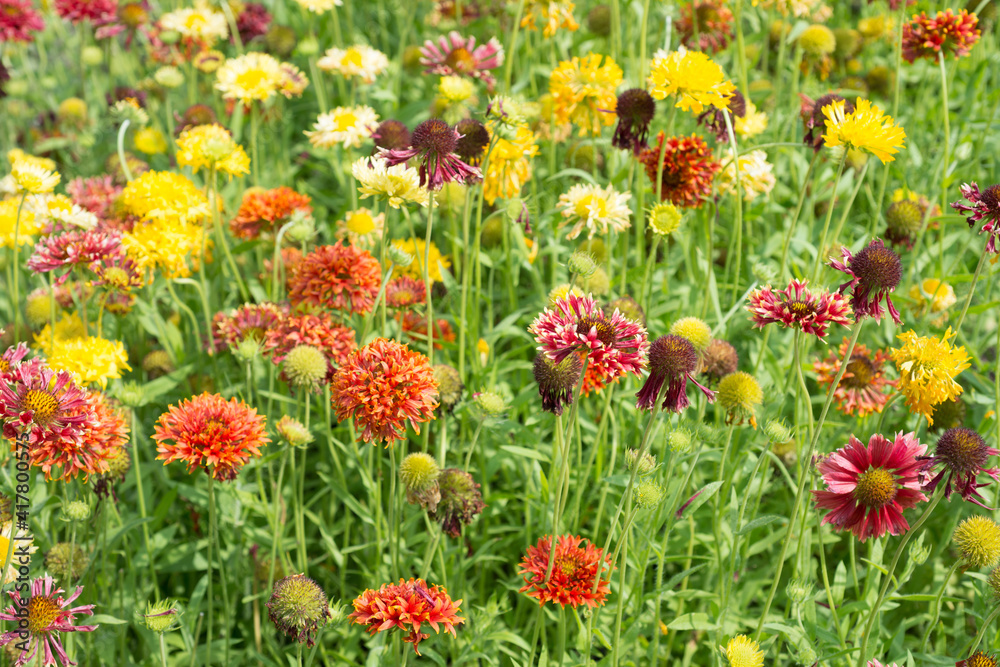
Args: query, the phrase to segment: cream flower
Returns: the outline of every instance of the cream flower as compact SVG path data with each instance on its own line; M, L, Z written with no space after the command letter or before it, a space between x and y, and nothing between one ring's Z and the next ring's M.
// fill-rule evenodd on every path
M323 57L318 60L316 64L322 71L336 72L347 78L358 77L366 84L372 83L378 75L382 74L388 67L389 61L386 55L381 52L366 45L355 45L343 50L335 47L327 50Z
M53 191L60 181L60 175L56 172L45 168L28 160L19 160L12 165L11 174L16 184L18 193L39 194L45 194Z
M280 87L284 84L287 74L282 70L280 61L269 55L259 52L252 52L227 60L217 71L215 88L221 91L225 99L235 99L247 104L254 100L265 101L278 92Z
M201 41L210 46L216 42L227 39L229 34L228 25L224 14L209 7L208 2L202 0L195 3L195 7L178 9L163 15L160 20L160 24L164 30L174 31L187 38Z
M335 7L343 6L343 0L295 0L300 7L314 13L319 14L332 10Z
M363 157L358 159L352 166L352 174L360 182L359 191L363 198L371 196L383 198L394 208L399 208L408 203L416 203L425 207L428 202L428 191L420 187L418 170L403 163L387 168L385 159Z
M328 148L341 143L345 148L360 147L362 141L370 137L378 124L378 116L372 108L363 105L354 107L338 107L329 112L320 115L313 127L313 131L304 132L314 147L323 148Z
M627 204L631 197L631 193L617 193L610 185L605 189L595 185L574 185L568 192L561 195L558 206L566 223L574 223L566 239L575 239L586 227L589 239L598 233L605 234L611 229L620 232L630 227L629 219L631 212Z
M85 229L92 229L97 225L98 219L93 213L73 203L71 199L64 195L39 195L28 198L27 207L39 220L60 223L64 226L70 226Z
M751 138L760 135L766 130L768 123L768 117L766 113L758 110L756 106L751 101L747 100L745 115L741 117L734 118L734 129L738 136L743 139Z
M744 200L751 201L761 194L769 195L777 182L773 173L773 165L768 162L766 153L762 150L755 150L739 157L739 170L740 184L743 194ZM730 159L716 177L719 193L730 194L736 189L736 170L734 162Z

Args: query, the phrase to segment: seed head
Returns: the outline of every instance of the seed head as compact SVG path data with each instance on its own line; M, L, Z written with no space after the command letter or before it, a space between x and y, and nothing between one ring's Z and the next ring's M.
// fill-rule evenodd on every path
M502 395L489 391L475 394L473 398L473 403L480 414L484 417L498 417L506 410L505 400Z
M978 515L965 519L955 530L953 539L963 561L969 568L995 567L1000 561L1000 526L990 518Z
M868 292L891 291L897 287L902 277L902 267L899 255L889 248L881 244L870 243L853 256L849 264L850 269L860 280L859 288L866 287Z
M299 642L307 641L309 646L313 645L316 631L326 622L328 616L327 597L317 583L301 574L294 574L276 582L267 606L269 610L269 617L279 631Z
M833 53L837 45L837 40L832 30L822 25L816 24L807 28L800 36L798 42L804 53L813 56L823 56Z
M87 503L80 501L72 501L64 506L63 513L67 521L78 522L84 521L89 518L91 511L90 507Z
M588 14L586 19L588 28L593 34L601 36L606 36L610 34L611 24L611 12L610 7L606 4L601 4L593 7Z
M572 403L574 390L582 372L582 362L578 356L574 354L569 355L558 364L552 361L543 351L537 355L533 364L533 374L541 396L543 409L558 415L562 413L564 405Z
M445 364L435 364L433 370L435 379L438 383L439 401L442 407L448 410L452 410L462 397L464 386L459 375L457 370L452 366Z
M466 162L473 165L478 165L483 158L490 141L490 135L484 124L475 119L467 118L456 123L455 130L462 136L458 139L455 152Z
M443 120L434 118L423 122L416 127L411 136L411 145L414 149L436 156L445 156L456 152L458 139L456 131Z
M702 358L702 373L714 380L718 380L736 371L738 367L738 355L734 347L726 341L713 338L704 351Z
M440 474L440 469L434 457L426 453L416 452L408 455L402 460L399 470L400 479L408 492L421 492L436 484L438 478Z
M297 388L314 388L325 378L328 372L328 363L322 351L310 345L298 345L288 353L282 363L282 369L290 385Z
M479 486L467 472L458 469L450 468L442 471L438 481L438 485L440 492L440 501L435 509L430 513L431 519L441 522L443 530L454 538L460 537L462 526L470 524L476 515L480 514L485 507Z
M710 327L701 319L694 317L687 317L677 320L670 328L670 333L677 336L687 339L699 353L704 352L708 347L712 340L711 331Z
M918 233L922 224L924 209L916 202L909 199L904 199L892 204L886 212L886 217L889 230L897 235L910 235Z
M996 567L991 570L988 579L988 585L995 600L1000 600L1000 567Z
M410 132L405 124L397 120L392 119L388 119L378 125L372 136L376 149L397 150L404 150L410 146L411 138Z
M74 582L80 578L86 570L89 560L87 553L80 546L67 542L55 543L46 555L44 560L46 569L58 580L68 582Z
M935 457L943 461L950 470L957 475L964 475L975 474L980 470L986 467L990 449L983 438L976 431L963 427L950 428L942 434L936 446Z
M721 407L727 411L727 423L731 423L736 418L740 424L746 419L756 429L755 406L761 404L763 400L763 392L757 380L751 375L742 371L738 371L725 377L720 381L717 394L717 399Z
M658 337L651 345L649 352L649 364L650 372L667 377L675 377L694 372L698 365L698 357L694 346L688 339L674 334Z

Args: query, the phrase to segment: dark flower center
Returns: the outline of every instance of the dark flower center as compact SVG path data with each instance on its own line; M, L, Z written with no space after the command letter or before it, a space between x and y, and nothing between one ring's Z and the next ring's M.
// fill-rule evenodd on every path
M644 127L649 125L655 114L656 106L652 96L642 88L635 88L624 91L618 98L616 112L620 119L628 121L632 124Z
M985 205L989 213L993 215L1000 215L1000 184L996 184L987 188L981 192L980 199Z
M650 373L668 377L676 377L686 373L691 373L697 368L698 362L697 353L690 341L682 337L674 335L667 335L656 339L650 347L649 356Z
M430 119L417 126L412 133L412 148L437 156L444 156L454 153L457 145L457 138L455 130L441 119Z
M991 656L978 651L965 661L966 667L997 667L997 659Z
M59 406L59 402L51 393L41 390L32 389L27 391L23 400L24 409L32 411L34 423L44 426L51 422L55 415Z
M856 356L847 364L846 371L850 373L851 377L844 376L840 383L848 388L861 389L868 387L874 381L876 374L876 370L873 362L865 356Z
M870 508L880 508L885 506L893 500L897 491L894 477L892 473L882 468L873 468L859 475L856 487L853 493L855 499L858 503Z
M456 153L465 161L475 163L481 158L490 140L489 132L482 123L474 119L463 119L456 125L455 130L461 135L457 142Z
M876 241L871 243L856 254L850 262L850 269L860 280L860 287L868 291L893 290L900 282L902 275L901 260L895 252Z
M803 318L815 314L816 310L815 306L811 301L795 300L791 300L786 303L786 306L790 313L797 318Z
M597 318L592 316L588 316L581 319L577 325L577 333L581 335L588 335L592 328L596 328L596 337L605 345L610 345L614 343L615 339L614 329L610 322L604 318Z
M966 474L978 472L986 464L988 456L986 443L980 435L974 430L962 427L948 429L937 442L936 455L941 458L952 471L959 474Z
M50 630L51 625L56 622L62 612L61 608L51 597L45 596L36 596L31 598L28 604L28 629L31 634L36 636L47 634Z

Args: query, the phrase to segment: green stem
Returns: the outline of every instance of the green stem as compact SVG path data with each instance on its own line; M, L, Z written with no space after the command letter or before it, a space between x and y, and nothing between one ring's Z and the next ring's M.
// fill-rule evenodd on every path
M509 93L510 89L511 77L514 58L513 56L519 32L525 5L525 0L519 0L511 34L511 38L506 51L507 59L504 75L504 90Z
M14 336L13 340L16 345L20 340L20 314L19 285L20 268L19 257L19 247L20 243L19 234L20 223L22 210L28 193L24 192L18 205L15 222L12 251L13 256L12 265L12 307ZM52 297L55 298L54 291Z
M954 329L957 336L966 316L974 294L976 286L988 253L987 246L985 246L981 255L974 274L971 286L962 310Z
M218 241L224 252L228 264L244 303L250 300L249 293L241 277L240 272L231 253L227 239L221 224L218 205L217 171L214 167L210 170L209 189L209 199L214 227Z
M932 619L928 626L921 643L920 652L924 653L931 635L940 617L941 603L949 582L951 578L964 562L960 559L956 559L956 561L945 576L937 595L932 603Z
M817 247L812 273L812 278L814 282L818 279L822 258L826 248L827 241L830 224L836 203L838 186L843 173L847 155L847 151L845 149L838 164L837 172L833 181L833 189L822 232L820 243Z
M968 651L965 652L964 655L972 655L976 650L984 637L985 633L993 624L1000 615L1000 606L997 606L984 622L972 643Z
M208 489L211 537L210 542L215 544L215 549L218 553L220 564L220 571L222 587L223 617L224 622L223 633L225 664L230 664L229 653L229 632L230 628L228 586L228 578L224 571L221 544L219 538L218 524L214 493L214 478L210 476ZM209 575L211 578L211 557L209 563ZM212 611L211 600L210 601L210 612ZM211 624L211 613L209 620Z
M795 210L789 224L783 243L780 270L783 276L790 277L791 273L787 269L787 260L790 241L804 204L807 197L807 191L811 182L811 178L819 157L819 152L814 152L813 158L810 162L809 167L803 180Z
M141 458L136 437L138 423L134 408L130 410L131 416L131 424L130 435L132 450L132 466L137 493L137 498L142 526L144 544L149 563L150 573L156 601L160 600L160 595L155 568L155 562L150 543L149 531L142 479L141 468Z
M435 202L433 189L428 189L427 220L427 226L425 236L425 249L422 267L425 286L427 341L428 351L427 355L429 364L433 365L434 361L434 313L432 297L432 281L429 264L432 232ZM429 426L427 431L429 435Z
M945 61L945 51L943 48L938 55L938 60L941 77L941 83L943 114L944 161L942 170L941 183L941 203L942 211L947 210L948 204L947 198L949 174L948 172L951 155L950 154L950 114L948 100L947 69Z

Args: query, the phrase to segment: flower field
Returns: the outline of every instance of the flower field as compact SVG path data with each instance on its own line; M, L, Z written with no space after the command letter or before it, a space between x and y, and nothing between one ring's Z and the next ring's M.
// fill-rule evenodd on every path
M0 596L0 664L123 667L383 665L764 667L996 667L1000 650L1000 50L995 0L261 0L0 0Z

